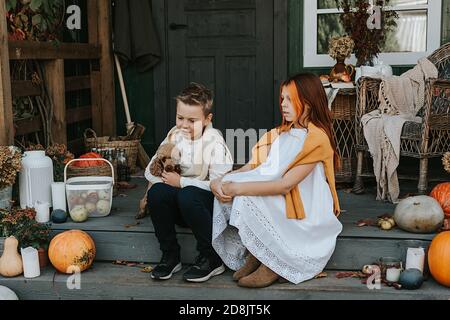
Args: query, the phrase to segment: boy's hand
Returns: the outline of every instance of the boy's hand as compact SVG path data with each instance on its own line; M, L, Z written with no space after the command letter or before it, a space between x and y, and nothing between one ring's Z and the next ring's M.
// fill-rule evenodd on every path
M213 180L210 183L210 188L214 195L220 202L225 203L231 202L233 199L233 198L224 194L222 190L222 179L220 178Z
M164 171L162 174L162 179L164 183L176 188L181 188L180 179L181 181L181 176L178 174L174 172L168 172Z

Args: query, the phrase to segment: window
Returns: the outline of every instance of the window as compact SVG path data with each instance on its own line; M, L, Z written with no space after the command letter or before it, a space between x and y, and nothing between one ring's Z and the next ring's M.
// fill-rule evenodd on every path
M397 26L396 30L387 36L387 40L382 52L379 57L384 63L394 65L414 65L421 58L430 54L440 46L441 12L442 0L390 0L390 7L398 12ZM304 67L322 67L331 66L336 63L328 55L328 42L331 37L346 35L340 22L339 17L342 11L337 9L335 0L304 0ZM356 59L353 55L349 63L356 64Z

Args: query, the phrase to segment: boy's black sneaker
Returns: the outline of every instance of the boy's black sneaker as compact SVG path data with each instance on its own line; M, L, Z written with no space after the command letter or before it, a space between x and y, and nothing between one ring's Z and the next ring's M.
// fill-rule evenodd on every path
M198 283L207 281L211 278L215 276L219 275L225 272L225 267L221 260L214 261L207 258L201 255L197 257L197 258L193 266L192 266L185 272L183 276L184 280L191 282L195 282Z
M171 278L174 273L178 272L182 269L182 265L178 254L163 253L162 258L160 262L153 270L151 274L151 279L162 280L167 280Z

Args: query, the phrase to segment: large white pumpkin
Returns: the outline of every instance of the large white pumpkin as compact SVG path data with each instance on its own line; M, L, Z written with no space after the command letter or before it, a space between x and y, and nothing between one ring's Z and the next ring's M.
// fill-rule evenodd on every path
M6 287L2 286L0 286L0 301L11 300L19 300L16 294L10 289Z
M440 205L434 198L427 196L417 196L415 197L410 197L401 201L397 206L395 210L394 219L397 225L403 230L414 233L432 233L437 231L442 226L444 219L444 213Z

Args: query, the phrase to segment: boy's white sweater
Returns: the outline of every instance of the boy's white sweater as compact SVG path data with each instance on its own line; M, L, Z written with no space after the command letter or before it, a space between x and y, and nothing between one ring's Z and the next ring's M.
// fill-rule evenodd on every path
M170 131L165 139L161 144L174 143L181 153L181 178L180 183L182 188L189 186L194 186L205 190L210 191L210 181L223 176L232 170L233 164L233 159L229 150L220 132L212 127L212 123L206 127L202 137L196 140L192 140L183 135L180 129L174 128ZM153 176L150 172L150 164L145 169L145 177L151 184L162 183L162 178ZM155 153L150 163L152 163L156 157Z

